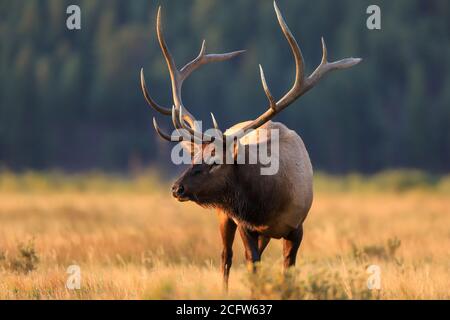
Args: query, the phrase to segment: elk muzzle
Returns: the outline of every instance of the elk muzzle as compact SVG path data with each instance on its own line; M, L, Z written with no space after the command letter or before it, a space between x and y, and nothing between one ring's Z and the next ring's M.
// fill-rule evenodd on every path
M190 200L186 195L186 190L183 184L177 183L175 183L172 187L172 194L178 201L182 202Z

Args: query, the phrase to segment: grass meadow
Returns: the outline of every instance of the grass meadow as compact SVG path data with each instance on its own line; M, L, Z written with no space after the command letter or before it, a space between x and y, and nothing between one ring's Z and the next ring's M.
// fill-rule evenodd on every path
M304 228L305 232L296 269L282 278L282 242L275 240L271 241L256 276L247 273L241 241L237 235L234 247L234 258L228 296L223 292L219 267L221 247L216 214L189 203L179 203L170 197L169 183L153 172L147 172L131 177L125 177L95 173L68 175L56 172L14 174L3 170L0 174L0 299L247 299L251 297L266 299L450 299L450 177L434 177L418 172L391 171L368 177L353 175L338 177L316 174L315 199ZM81 272L81 287L77 290L66 289L69 265L79 265ZM366 270L369 265L379 265L381 289L368 290L367 283L370 275Z

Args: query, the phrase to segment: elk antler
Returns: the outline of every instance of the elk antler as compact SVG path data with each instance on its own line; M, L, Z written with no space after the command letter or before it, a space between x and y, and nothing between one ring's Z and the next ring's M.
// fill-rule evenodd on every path
M293 36L286 23L275 1L274 2L274 7L280 27L288 42L294 55L296 67L296 72L295 81L292 87L277 103L270 92L266 82L263 69L260 64L260 72L262 85L269 102L269 106L268 110L245 126L240 131L244 135L250 131L258 128L270 120L276 115L316 85L323 76L334 70L349 68L359 63L362 59L358 58L349 58L330 63L327 60L327 51L324 39L322 37L322 46L323 54L321 63L309 77L305 77L304 72L304 61L303 56L297 42Z
M172 115L174 125L176 129L184 129L188 131L190 135L200 137L206 136L196 131L195 117L183 106L181 95L181 91L183 83L190 75L194 71L203 65L214 62L224 61L232 58L244 52L244 50L221 54L206 54L205 40L203 40L200 52L198 56L178 71L174 60L168 48L163 35L163 30L161 20L161 8L159 6L157 16L157 34L159 43L168 67L171 80L174 106L172 109L166 108L161 106L154 101L148 93L144 77L144 72L141 68L141 87L145 98L150 106L159 112L165 115ZM168 140L169 135L162 132L155 120L153 122L156 130L161 137ZM218 129L214 116L212 115L214 126ZM215 137L205 137L210 143ZM182 134L182 138L187 138L186 134ZM185 122L189 123L187 126Z
M159 43L168 66L171 79L174 105L172 109L166 108L159 105L150 97L147 90L144 77L143 69L141 69L141 86L145 97L150 106L162 114L172 116L172 122L180 135L179 139L184 140L188 139L198 143L208 143L216 138L199 133L195 123L195 119L183 105L181 98L181 90L183 82L188 78L191 73L201 66L208 63L228 60L244 52L244 50L221 54L205 54L205 41L203 41L199 55L180 70L176 68L175 62L168 49L162 33L161 16L161 7L159 7L157 18L157 32ZM267 122L312 88L328 73L335 70L350 68L363 60L359 58L348 58L333 62L327 62L327 50L324 39L322 37L322 60L320 64L310 76L306 77L304 73L304 61L302 53L294 37L288 27L275 1L274 7L280 27L290 46L294 56L296 67L296 73L294 85L277 103L272 95L266 81L263 69L260 64L260 72L262 85L269 102L268 110L239 130L238 137L242 137L250 131L258 128ZM170 136L161 131L154 117L153 122L158 134L164 139L171 141ZM215 116L211 113L214 128L220 131ZM227 140L224 135L221 140Z

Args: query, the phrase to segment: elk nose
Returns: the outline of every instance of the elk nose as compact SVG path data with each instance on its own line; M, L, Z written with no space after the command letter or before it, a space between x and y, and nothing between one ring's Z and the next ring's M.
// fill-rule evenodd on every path
M185 191L184 186L180 184L180 185L177 184L173 186L172 189L173 196L178 197L183 196L183 195Z

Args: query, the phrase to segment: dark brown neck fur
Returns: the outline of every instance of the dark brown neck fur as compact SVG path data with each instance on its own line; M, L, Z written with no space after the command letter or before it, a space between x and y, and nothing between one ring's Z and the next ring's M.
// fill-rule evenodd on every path
M279 188L283 187L276 184L277 179L272 176L264 176L260 175L260 169L259 165L254 165L246 164L244 165L234 165L233 173L227 180L226 188L223 192L213 199L209 199L206 201L198 201L198 204L207 207L216 207L223 210L232 217L247 224L256 226L265 224L271 215L276 212L282 210L288 199L284 192Z

